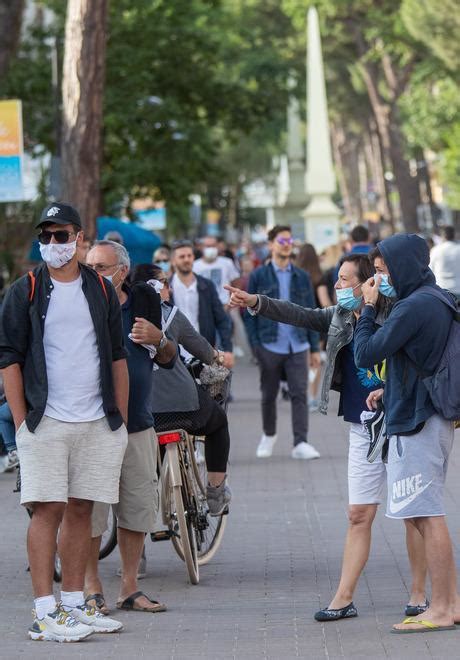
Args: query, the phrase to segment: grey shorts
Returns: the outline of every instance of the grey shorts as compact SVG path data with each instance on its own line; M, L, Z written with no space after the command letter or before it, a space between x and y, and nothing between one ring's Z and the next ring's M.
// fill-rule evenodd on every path
M23 422L16 434L16 439L21 471L21 504L30 504L37 502L67 502L69 498L73 498L114 503L118 502L120 472L123 458L127 444L127 431L124 425L115 431L111 430L105 417L98 420L87 422L65 422L44 416L33 434Z
M387 474L388 494L386 515L391 518L402 519L421 517L441 516L445 515L443 497L449 457L452 448L454 433L454 424L436 415L428 419L420 432L411 436L391 436L389 443Z
M159 505L158 481L157 472L157 439L154 429L152 428L136 433L129 433L128 438L128 443L121 469L119 492L119 503L114 506L118 521L118 527L137 532L149 533L155 530L155 523ZM93 508L92 523L92 537L101 536L106 530L109 511L109 506L96 501Z

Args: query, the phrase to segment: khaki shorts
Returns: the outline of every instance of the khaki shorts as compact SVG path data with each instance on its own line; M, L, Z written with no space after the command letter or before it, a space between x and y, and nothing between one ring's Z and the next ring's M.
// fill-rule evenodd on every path
M152 428L144 431L128 434L128 443L121 470L119 493L119 503L114 507L118 520L118 527L137 532L149 533L155 530L155 523L158 511L159 502L157 468L157 439L154 429ZM101 536L106 530L109 511L109 506L97 501L93 507L92 524L92 537Z
M127 443L127 431L124 425L115 431L111 430L105 417L96 421L84 422L65 422L44 416L35 431L31 433L24 422L15 433L21 472L21 504L30 504L36 502L67 502L69 498L116 503L119 497L119 481L121 466Z

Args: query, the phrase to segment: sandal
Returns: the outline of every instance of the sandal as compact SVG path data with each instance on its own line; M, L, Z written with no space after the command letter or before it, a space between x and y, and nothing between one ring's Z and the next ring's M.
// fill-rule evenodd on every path
M419 628L398 629L393 627L390 632L394 634L402 634L421 633L441 631L456 630L456 625L442 626L435 624L428 620L420 620L410 617L405 619L402 623L407 625L408 624L417 624L421 627Z
M139 591L132 594L125 599L117 601L116 605L117 609L132 611L138 611L143 612L154 613L163 612L167 610L166 605L162 604L157 601L150 599L143 591ZM142 596L144 596L148 601L154 605L154 607L141 607L135 604L136 599Z
M102 593L91 594L86 596L85 600L85 604L96 609L99 612L106 616L110 613L110 611L107 605L104 597Z

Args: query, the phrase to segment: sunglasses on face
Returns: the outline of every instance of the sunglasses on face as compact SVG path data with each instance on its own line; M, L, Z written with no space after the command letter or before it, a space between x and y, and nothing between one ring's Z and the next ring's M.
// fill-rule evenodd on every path
M43 244L49 244L53 236L54 236L56 242L60 244L64 244L68 242L70 236L75 234L75 232L66 230L55 230L57 231L42 230L38 235L38 241Z
M292 245L293 243L293 239L291 238L286 238L278 237L280 238L276 238L276 242L281 245Z

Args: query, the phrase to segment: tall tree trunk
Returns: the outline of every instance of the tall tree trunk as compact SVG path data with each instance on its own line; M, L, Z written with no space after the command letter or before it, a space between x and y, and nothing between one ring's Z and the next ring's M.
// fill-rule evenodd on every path
M11 60L16 51L19 41L24 5L24 0L0 0L0 80L6 75Z
M62 150L62 199L75 205L80 211L86 232L91 239L96 235L96 219L100 209L100 174L102 158L102 140L101 131L102 123L107 21L107 0L68 0L65 36L62 94L63 98Z
M336 167L338 183L342 198L346 217L351 220L355 220L355 215L352 201L345 173L345 166L343 160L341 151L345 142L343 126L338 122L331 122L331 138L334 160Z
M388 127L390 142L390 155L392 163L395 180L399 195L402 217L402 222L405 230L416 233L419 229L417 214L417 208L421 202L419 184L417 176L412 176L409 163L404 154L405 138L402 132L398 109L394 106L390 113Z

